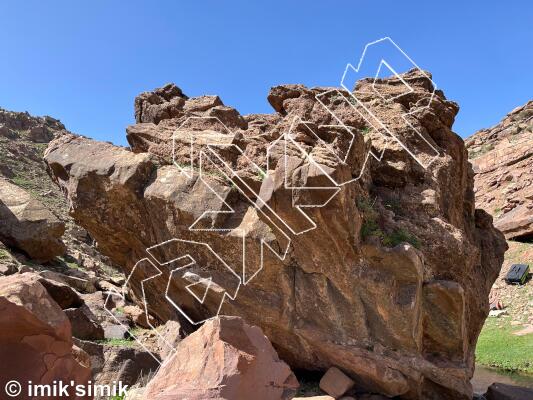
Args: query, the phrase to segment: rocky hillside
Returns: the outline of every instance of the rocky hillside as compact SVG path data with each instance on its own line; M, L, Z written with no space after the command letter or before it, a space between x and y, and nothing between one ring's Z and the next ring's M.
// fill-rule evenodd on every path
M0 181L3 185L0 189L0 196L3 203L10 201L11 209L16 204L24 218L43 221L43 228L39 231L35 231L35 225L29 224L24 232L18 232L24 237L25 245L16 244L11 235L3 234L0 228L0 239L3 235L3 242L9 242L14 251L21 250L15 254L20 262L49 261L60 255L58 262L62 262L64 266L73 265L95 271L107 268L110 261L95 250L92 239L84 229L75 224L69 214L68 204L61 191L50 178L43 157L44 151L53 138L68 132L60 121L50 117L34 117L25 112L14 112L0 109ZM32 237L50 234L52 239L42 244L32 245ZM3 221L0 225L5 224L12 212L4 213L0 210ZM32 247L40 247L42 254L34 252ZM59 245L50 243L58 240L63 243Z
M70 217L67 200L48 174L43 158L44 149L52 139L68 133L59 121L49 117L34 117L24 113L0 110L0 310L0 359L17 361L0 363L0 398L4 398L3 389L10 380L48 384L56 380L86 385L90 381L102 384L121 379L125 385L132 385L159 366L157 340L151 353L140 348L127 334L129 329L142 331L148 324L142 310L120 296L108 297L119 291L126 278L112 267L111 261L96 250L93 238ZM179 327L167 329L170 341L180 335ZM145 342L147 346L155 341L148 338ZM24 392L20 398L29 398L28 393Z
M533 100L526 104L513 110L499 123L491 128L480 130L466 141L470 159L475 171L475 190L477 206L485 210L495 217L495 226L503 232L508 239L533 242Z
M44 156L51 173L68 198L71 215L98 242L98 248L129 276L128 285L137 302L145 300L150 312L161 322L182 319L193 325L218 314L240 315L250 324L259 326L273 343L280 357L295 369L324 371L334 366L348 374L361 389L406 399L470 399L475 343L488 311L488 293L501 267L506 246L503 236L492 227L492 217L474 206L473 175L462 139L450 130L459 107L433 88L428 75L413 70L402 77L414 89L406 95L400 79L360 80L355 88L360 104L347 92L330 88L308 88L298 84L274 87L267 98L276 113L242 116L215 96L189 98L173 84L141 95L135 101L136 124L127 129L131 150L66 133L51 142ZM149 389L154 398L168 398L160 380L175 373L179 366L165 367ZM223 385L203 390L197 398L219 398ZM227 324L206 325L196 333L211 342L211 332ZM293 389L291 374L283 373L279 388ZM170 388L171 393L191 394L192 387ZM236 346L227 335L215 333L228 346ZM255 344L245 346L249 354L256 354ZM198 371L182 371L188 378ZM200 359L211 359L200 351Z

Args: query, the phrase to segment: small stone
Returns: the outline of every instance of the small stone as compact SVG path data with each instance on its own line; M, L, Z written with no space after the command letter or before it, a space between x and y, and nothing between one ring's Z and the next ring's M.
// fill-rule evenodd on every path
M7 276L12 275L18 272L18 269L16 265L12 263L8 263L10 264L0 264L0 276Z
M127 332L127 328L121 325L109 325L105 327L104 328L104 335L105 339L124 339Z
M86 305L81 306L83 307L66 309L65 312L71 323L73 337L75 337L84 340L101 340L105 338L104 331L94 315Z
M343 373L342 371L335 367L331 367L322 378L320 381L319 387L325 392L334 397L337 398L344 394L354 386L354 381Z
M533 389L515 386L499 383L493 383L488 389L484 396L488 400L533 400Z
M136 325L147 329L151 328L155 326L157 322L152 316L148 315L148 319L146 312L138 306L132 305L128 305L122 308L124 313L132 323Z

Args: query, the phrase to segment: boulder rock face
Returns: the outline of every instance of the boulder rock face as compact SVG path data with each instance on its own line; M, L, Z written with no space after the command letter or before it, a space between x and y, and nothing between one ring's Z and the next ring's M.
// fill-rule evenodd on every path
M468 139L466 143L475 173L475 184L476 204L494 216L496 227L503 232L507 239L532 241L533 237L533 100L528 103L511 111L503 120L492 128L481 130Z
M0 385L4 388L5 384L11 380L17 380L25 389L29 381L38 384L50 384L60 380L66 383L73 381L77 384L86 384L91 378L90 365L84 363L87 355L73 345L71 334L71 327L68 319L61 309L49 295L46 290L41 284L37 275L29 273L19 274L0 279L0 326L4 327L0 332ZM21 398L33 398L24 390ZM82 397L71 397L78 399Z
M127 129L131 150L67 134L53 141L44 155L49 169L70 200L72 216L92 235L105 253L129 275L128 287L141 303L144 292L149 311L162 321L184 317L195 324L218 314L237 315L262 329L283 359L293 368L324 371L334 365L371 392L408 399L470 399L476 339L488 312L488 294L502 264L506 245L503 235L493 228L491 216L474 206L473 173L463 141L451 129L458 106L433 89L429 74L412 70L399 79L360 80L352 93L334 88L308 88L301 85L275 86L267 97L277 113L241 116L234 111L221 110L220 99L210 96L190 99L172 85L140 96L136 101L137 124ZM413 89L406 93L404 81Z
M0 177L0 240L6 244L20 249L37 261L48 261L65 252L65 247L61 239L66 226L40 202L24 190Z
M131 348L122 348L110 345L81 340L75 340L75 343L89 355L91 361L91 365L93 376L93 381L99 384L107 384L111 385L115 382L120 382L124 385L132 386L156 371L160 364L150 353L141 349Z
M220 317L207 322L197 331L180 342L174 355L165 361L161 368L150 382L145 393L145 397L153 400L176 399L202 400L217 399L246 400L250 399L265 400L285 400L293 397L299 385L289 366L279 359L275 350L259 328L247 325L239 317Z

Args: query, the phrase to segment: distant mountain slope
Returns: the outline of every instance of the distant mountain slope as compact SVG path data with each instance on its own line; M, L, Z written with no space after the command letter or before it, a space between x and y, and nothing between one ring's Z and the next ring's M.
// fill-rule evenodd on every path
M106 258L101 256L93 246L93 240L84 229L76 225L69 215L69 208L66 200L61 191L48 174L46 165L43 160L43 154L50 141L64 134L69 133L60 121L49 116L39 117L33 116L26 112L14 112L0 108L0 178L5 178L27 192L65 223L66 229L63 240L67 246L67 252L63 259L72 265L97 270L109 262ZM25 258L23 253L18 256Z

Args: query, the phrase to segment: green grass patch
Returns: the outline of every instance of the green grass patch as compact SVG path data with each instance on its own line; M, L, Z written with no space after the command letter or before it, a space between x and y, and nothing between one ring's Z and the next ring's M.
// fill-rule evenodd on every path
M11 259L11 255L10 254L7 250L3 249L0 249L0 259Z
M266 177L267 176L265 172L261 170L257 172L257 178L261 181L263 181Z
M414 235L401 228L399 228L390 233L387 233L383 236L382 241L383 245L390 247L394 247L397 245L405 242L410 244L414 247L418 249L420 248L420 242L418 238Z
M377 236L375 237L383 238L383 233L375 219L365 219L362 224L361 229L361 238L364 240L372 236Z
M533 334L529 334L522 336L513 335L512 332L522 329L522 325L516 327L510 326L510 317L502 317L500 318L489 318L487 319L479 337L476 349L476 361L480 364L505 370L529 373L533 373L533 359L531 355L533 354Z
M72 262L73 258L69 256L59 256L58 258L61 263L65 266L71 269L76 269L81 270L81 268L77 262L73 261Z
M103 344L116 347L135 347L137 343L133 340L125 339L105 339L103 340L99 340L96 342Z
M362 128L361 132L363 136L364 136L368 134L373 130L371 129L373 128L366 126Z
M16 176L14 176L11 180L14 184L22 188L27 189L33 189L34 186L32 182L26 178L18 175Z

